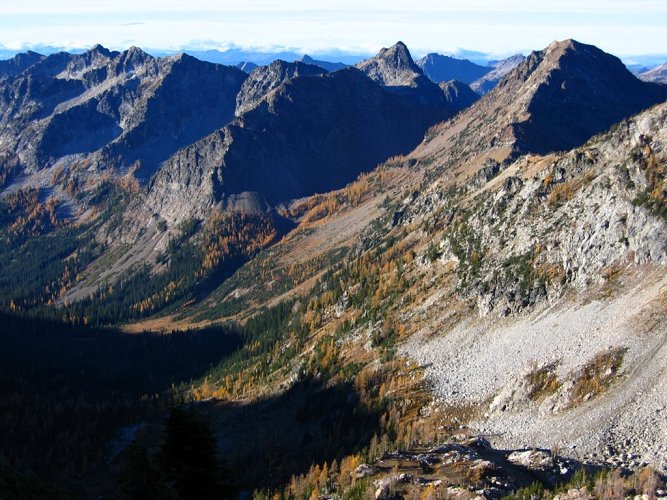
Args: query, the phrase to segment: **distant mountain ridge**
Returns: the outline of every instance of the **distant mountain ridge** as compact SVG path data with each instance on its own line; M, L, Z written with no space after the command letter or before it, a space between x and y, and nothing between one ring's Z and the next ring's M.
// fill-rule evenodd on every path
M308 64L316 65L325 69L329 71L336 71L348 67L348 65L344 63L340 62L333 62L322 60L318 60L313 58L308 55L304 55L299 61Z
M423 70L424 74L437 83L445 82L455 80L470 84L490 72L493 68L481 66L464 59L460 59L435 53L431 53L416 61L416 64Z
M492 90L499 81L513 69L518 65L525 60L525 55L517 54L508 58L498 61L493 64L493 69L473 82L471 84L471 88L479 94L484 94Z

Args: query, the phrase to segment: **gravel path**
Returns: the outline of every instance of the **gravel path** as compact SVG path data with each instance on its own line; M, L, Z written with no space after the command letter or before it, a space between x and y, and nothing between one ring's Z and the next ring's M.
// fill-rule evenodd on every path
M444 335L429 339L424 336L415 336L402 346L402 352L426 367L426 374L433 387L436 397L450 404L481 404L501 393L512 402L504 411L488 408L483 418L471 423L472 430L488 435L495 446L560 448L573 456L613 461L619 465L636 466L646 462L667 471L667 324L664 320L667 295L667 271L661 266L643 269L625 293L608 301L576 302L562 301L554 306L517 318L490 318L466 320ZM627 348L622 368L622 377L604 394L571 409L553 412L550 405L521 400L520 385L531 368L557 362L559 379L564 380L597 354L613 347Z

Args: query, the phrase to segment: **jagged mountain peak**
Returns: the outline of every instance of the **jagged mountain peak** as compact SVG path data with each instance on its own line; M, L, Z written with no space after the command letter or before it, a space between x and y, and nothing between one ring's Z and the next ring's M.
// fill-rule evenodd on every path
M257 67L251 72L241 88L236 100L237 104L236 111L236 115L238 116L255 106L260 101L270 92L289 80L302 76L317 76L327 73L327 70L322 67L298 61L292 62L288 62L281 60L275 60L270 65Z
M526 153L545 153L570 149L581 145L594 135L608 129L613 124L667 98L667 87L641 82L628 71L619 59L593 46L570 40L552 43L542 51L534 52L504 77L492 91L487 94L476 104L450 123L441 125L440 130L423 150L424 154L442 158L442 165L449 165L453 150L465 150L465 160L471 162L483 162L480 153L500 161Z
M396 66L409 68L416 72L422 72L415 63L407 47L403 42L399 41L390 48L382 48L376 57Z
M144 63L148 60L152 60L154 58L145 52L141 48L133 46L128 49L120 54L120 59L124 64L129 65L139 65Z
M100 44L96 44L87 51L87 53L93 54L97 54L102 55L108 57L113 57L113 56L118 54L118 52L112 51Z
M355 66L378 83L385 86L415 86L415 79L423 74L422 70L415 63L407 47L404 43L399 41L390 48L382 48L376 56L362 61Z

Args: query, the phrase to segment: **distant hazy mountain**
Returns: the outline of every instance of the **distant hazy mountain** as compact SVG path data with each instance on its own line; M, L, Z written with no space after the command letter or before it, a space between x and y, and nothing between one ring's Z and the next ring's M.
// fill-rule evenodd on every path
M455 80L469 84L490 72L492 68L478 65L464 59L460 59L435 53L431 53L415 62L430 79L437 83Z
M329 71L336 71L348 67L348 65L344 63L340 62L334 62L319 60L314 59L308 55L304 55L300 60L302 62L308 64L316 65Z
M505 59L492 63L493 69L475 81L471 83L471 88L479 94L484 94L488 92L507 74L518 65L525 60L525 56L518 54Z
M237 68L247 73L249 73L259 66L258 65L252 62L248 61L244 61L237 64L236 65Z

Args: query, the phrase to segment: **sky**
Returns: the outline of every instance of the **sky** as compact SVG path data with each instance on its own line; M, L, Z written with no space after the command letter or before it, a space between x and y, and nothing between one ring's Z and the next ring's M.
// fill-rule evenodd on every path
M337 50L369 55L402 39L416 56L431 52L454 53L458 50L478 51L499 56L542 49L552 41L570 38L597 45L604 50L626 58L641 54L667 54L667 0L359 0L83 0L0 0L0 47L16 50L48 45L68 49L90 47L98 43L113 49L122 50L134 45L147 49L158 49L167 51L239 48L261 50L285 49L317 55Z

